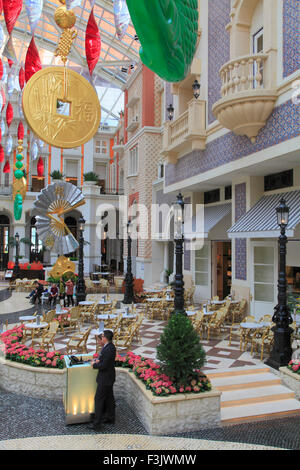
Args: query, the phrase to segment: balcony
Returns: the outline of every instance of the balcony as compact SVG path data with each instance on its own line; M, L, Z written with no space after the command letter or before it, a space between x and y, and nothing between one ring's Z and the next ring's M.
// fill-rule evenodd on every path
M132 120L129 124L127 128L126 128L128 132L133 132L138 128L139 124L139 120L137 116L136 115L135 119Z
M168 163L176 163L179 157L194 150L204 150L206 146L205 113L205 101L193 99L188 104L188 109L176 119L174 121L166 123L164 127L162 156L167 158Z
M246 135L254 143L259 132L265 125L273 110L277 99L277 92L272 85L273 80L271 70L271 64L268 64L269 55L265 54L257 54L242 57L233 60L225 64L220 71L222 83L221 94L222 98L213 106L213 113L222 125L226 128L231 130L238 135Z

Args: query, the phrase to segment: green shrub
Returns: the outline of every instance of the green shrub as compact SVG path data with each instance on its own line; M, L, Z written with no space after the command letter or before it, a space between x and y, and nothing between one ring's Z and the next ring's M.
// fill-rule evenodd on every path
M186 315L180 314L173 314L163 332L160 338L160 343L157 347L157 357L160 362L163 373L173 379L175 384L186 386L194 377L198 377L198 372L203 366L205 362L205 352L200 342L199 336L195 330L190 320Z

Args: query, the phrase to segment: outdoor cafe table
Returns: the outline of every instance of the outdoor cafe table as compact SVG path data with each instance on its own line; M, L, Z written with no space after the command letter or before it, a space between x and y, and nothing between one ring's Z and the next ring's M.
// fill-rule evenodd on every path
M31 321L36 320L36 316L32 316L34 315L30 316L20 316L19 319L21 321L29 321L27 322Z
M271 325L271 322L242 322L244 323L240 323L240 327L244 330L242 334L242 341L246 342L245 341L245 338L248 333L252 330L258 330L260 329Z
M40 322L39 326L36 322L33 323L27 323L25 324L25 328L30 329L32 332L32 344L33 342L35 330L48 327L48 323L44 322Z
M81 301L77 304L80 306L90 306L94 304L96 302L90 301Z
M189 316L193 316L197 314L197 311L186 311L186 315Z
M112 304L112 301L111 300L107 300L105 301L101 300L96 304L101 305L108 305Z
M149 298L148 297L147 302L160 302L165 299L154 297L156 298Z
M114 319L118 317L118 315L114 314L99 314L101 315L97 315L94 317L98 320L105 320Z

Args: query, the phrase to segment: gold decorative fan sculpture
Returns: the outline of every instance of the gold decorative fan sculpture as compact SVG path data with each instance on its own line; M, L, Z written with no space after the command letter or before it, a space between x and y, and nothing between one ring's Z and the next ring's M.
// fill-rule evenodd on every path
M36 199L32 213L36 218L36 226L39 237L47 248L61 255L70 253L76 250L80 246L63 219L65 214L85 204L84 197L80 189L68 182L58 182L50 185L43 189Z

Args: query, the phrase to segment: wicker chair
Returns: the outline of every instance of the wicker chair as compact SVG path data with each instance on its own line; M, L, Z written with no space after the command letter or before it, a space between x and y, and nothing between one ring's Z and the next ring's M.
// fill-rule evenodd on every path
M221 330L221 329L224 325L227 313L228 308L222 308L216 312L216 315L213 315L213 317L209 322L206 327L207 331L207 340L209 340L211 331L215 330L219 332L220 334Z
M254 354L258 349L259 346L260 348L260 360L263 360L264 350L267 346L269 353L274 341L274 333L271 331L271 327L266 327L261 330L254 332L251 342L251 354Z
M68 343L66 347L67 353L68 354L74 350L78 353L83 353L81 352L87 353L87 343L89 335L93 327L89 327L87 331L83 332L78 332L76 335L72 336Z
M54 321L50 323L49 328L47 331L43 332L42 336L34 339L34 342L40 344L41 349L47 349L49 352L50 346L54 349L55 349L55 342L54 342L57 332L59 324L57 321Z

